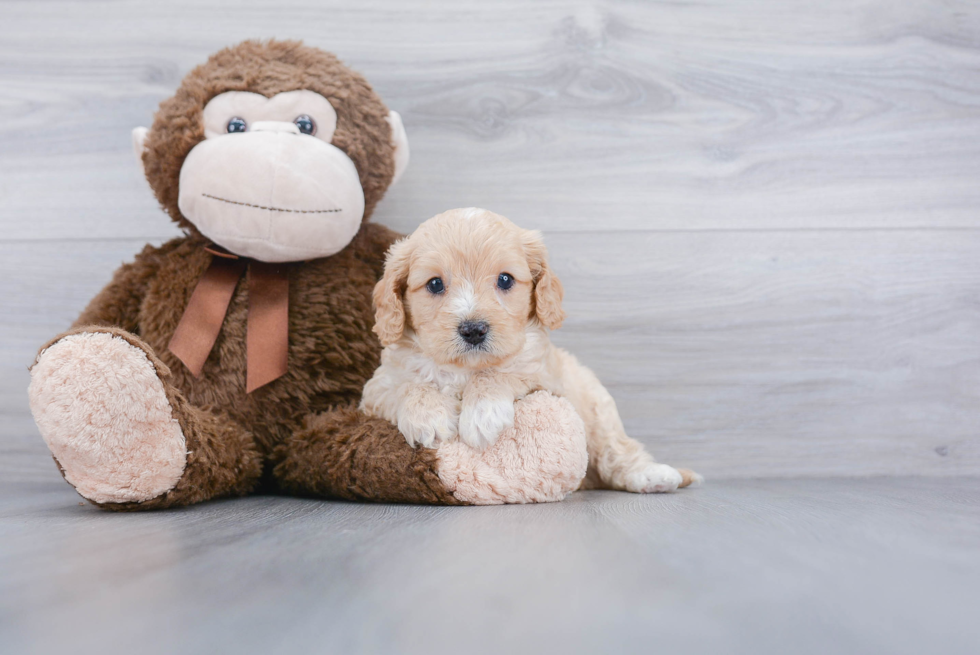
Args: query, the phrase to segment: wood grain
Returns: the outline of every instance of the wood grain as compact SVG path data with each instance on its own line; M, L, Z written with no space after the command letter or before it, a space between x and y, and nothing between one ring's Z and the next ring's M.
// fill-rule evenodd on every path
M664 460L692 465L713 478L764 476L980 473L980 368L977 295L980 287L980 5L974 2L843 0L814 3L752 0L702 2L408 1L233 3L219 1L163 3L125 1L5 3L0 36L0 385L0 476L39 481L56 476L26 412L27 367L38 345L65 327L116 268L148 240L158 242L176 233L141 180L130 149L129 129L149 123L157 103L174 91L182 75L216 49L246 37L294 37L334 51L369 78L391 107L402 113L413 149L409 171L378 208L375 219L403 231L450 206L485 206L544 231L568 293L569 324L555 336L598 372L619 402L628 428Z
M980 595L980 479L964 477L944 479L787 480L729 481L667 495L642 497L610 492L582 492L553 505L470 508L437 508L354 504L267 497L211 503L179 511L118 515L75 503L79 498L62 482L14 486L0 482L0 650L12 653L215 653L594 653L659 652L920 654L936 652L960 655L976 652L980 637L975 615Z

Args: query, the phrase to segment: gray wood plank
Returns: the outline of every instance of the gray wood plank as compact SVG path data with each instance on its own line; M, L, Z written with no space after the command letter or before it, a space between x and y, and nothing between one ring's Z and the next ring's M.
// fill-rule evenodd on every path
M975 293L980 275L980 233L973 231L881 231L635 233L626 241L615 235L563 232L546 235L554 265L566 288L567 324L553 336L595 370L617 399L628 430L664 461L691 466L711 478L803 475L980 474L980 446L975 431L980 422L980 356L976 347L980 326ZM11 281L0 290L2 345L0 349L0 413L23 418L0 428L0 448L20 455L0 468L46 476L50 462L26 415L27 370L37 347L69 323L120 262L131 257L141 241L69 242L0 243L0 277Z
M477 205L531 216L550 229L720 229L978 226L980 145L980 8L975 2L911 2L887 6L871 0L797 3L715 1L688 6L668 2L486 3L467 0L446 5L426 2L297 2L282 10L260 3L51 2L7 4L0 32L0 84L6 91L0 107L0 218L6 226L3 238L162 237L173 232L137 179L129 150L129 129L148 122L157 103L173 91L182 74L212 51L247 36L298 37L335 51L368 76L392 107L403 113L412 144L414 164L378 211L379 219L405 230L447 207Z
M660 497L586 491L555 505L478 508L434 508L353 504L266 497L212 503L180 511L118 516L83 505L64 483L0 486L0 651L14 653L174 653L252 652L433 653L651 652L800 653L975 653L980 644L975 612L980 595L980 479L886 479L729 481Z

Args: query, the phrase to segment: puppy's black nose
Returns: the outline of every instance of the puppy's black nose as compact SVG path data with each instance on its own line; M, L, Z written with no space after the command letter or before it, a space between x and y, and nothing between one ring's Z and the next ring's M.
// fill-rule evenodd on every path
M489 330L489 324L484 321L465 321L459 325L458 332L464 341L472 345L479 345L484 341Z

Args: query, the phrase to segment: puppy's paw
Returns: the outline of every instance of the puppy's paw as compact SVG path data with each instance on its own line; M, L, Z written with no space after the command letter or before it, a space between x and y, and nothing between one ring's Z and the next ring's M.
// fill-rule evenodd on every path
M457 435L458 414L452 399L439 395L432 394L425 396L423 401L414 406L403 408L398 417L398 428L410 446L414 447L418 445L428 448L436 447L438 443L452 441Z
M514 426L514 399L504 396L479 399L472 403L464 402L459 419L459 435L463 442L472 447L481 450L493 444L504 430Z
M647 463L625 473L624 480L624 486L626 490L635 493L659 493L675 491L684 481L682 474L676 469L665 464Z

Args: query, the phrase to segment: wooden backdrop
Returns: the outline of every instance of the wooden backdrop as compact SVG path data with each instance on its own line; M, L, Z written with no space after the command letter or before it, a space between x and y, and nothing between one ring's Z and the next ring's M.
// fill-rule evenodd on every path
M177 233L142 182L130 149L130 128L149 124L156 105L175 90L183 74L216 49L249 37L297 38L333 51L372 82L390 107L402 113L412 147L411 167L376 211L376 220L405 232L436 212L458 206L484 206L545 232L556 267L566 286L569 321L554 337L596 370L616 397L629 430L665 461L692 466L710 477L980 473L980 2L928 0L709 0L697 3L355 0L270 2L192 1L0 3L0 464L4 479L46 479L58 476L30 418L26 403L27 369L38 345L64 328L117 267L148 241L158 243Z

